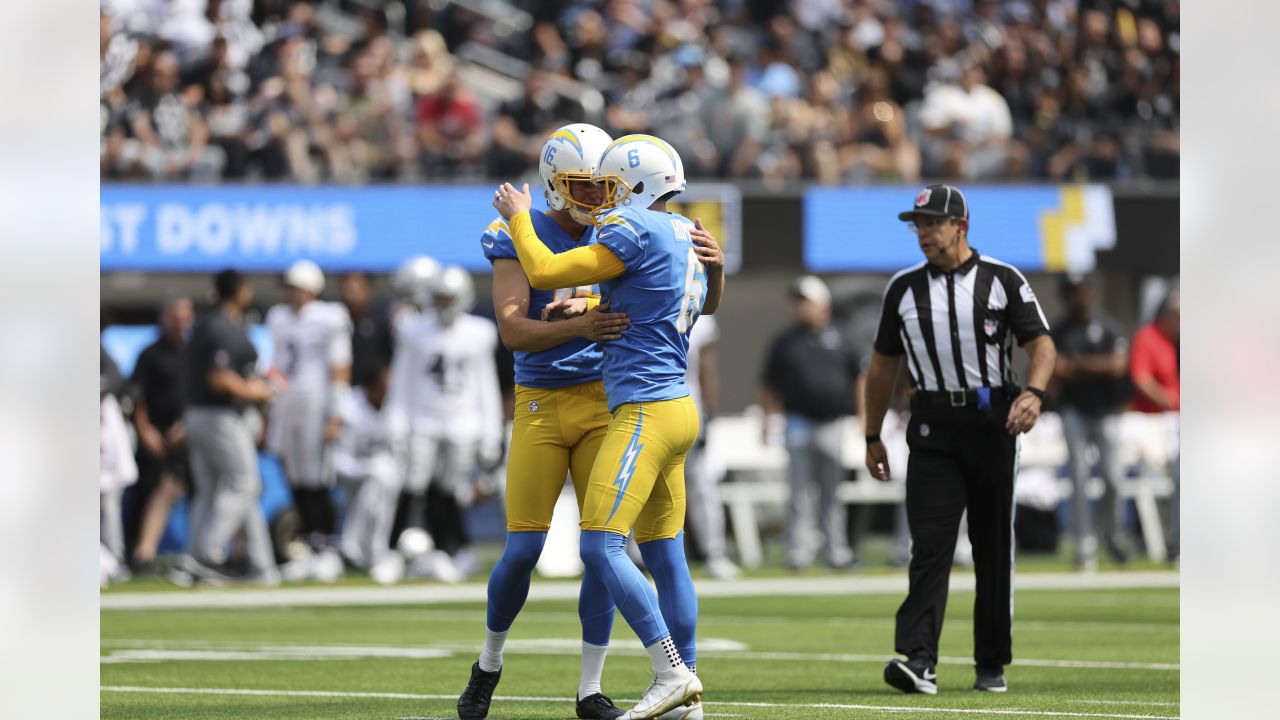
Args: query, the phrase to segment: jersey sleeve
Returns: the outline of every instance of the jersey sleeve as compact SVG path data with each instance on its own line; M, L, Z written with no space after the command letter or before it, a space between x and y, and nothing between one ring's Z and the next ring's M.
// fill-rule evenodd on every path
M518 259L512 240L507 222L501 218L495 218L486 228L481 237L482 250L486 259L491 263L500 258Z
M1032 287L1021 273L1015 269L1010 268L1011 272L1005 275L1008 282L1006 288L1008 297L1007 320L1020 347L1031 340L1050 333L1049 325Z
M898 357L905 354L905 348L903 344L900 331L901 327L901 317L898 311L898 306L904 293L908 290L906 280L899 279L890 282L886 289L882 300L881 315L873 346L875 352L885 356Z
M596 242L612 251L623 263L627 270L631 270L643 258L648 242L647 234L638 215L629 209L625 208L610 213L602 220L596 236Z

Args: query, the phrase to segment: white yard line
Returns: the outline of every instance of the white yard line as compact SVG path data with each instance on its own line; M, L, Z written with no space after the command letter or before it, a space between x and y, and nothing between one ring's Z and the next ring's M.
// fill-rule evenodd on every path
M1100 718L1123 720L1178 720L1175 715L1148 715L1025 710L1021 709L993 709L914 707L828 703L805 704L801 703L740 702L716 700L707 705L737 707L794 709L836 709L863 710L909 714L932 714L947 713L1005 716ZM402 693L270 690L209 688L177 688L122 686L102 686L101 692L132 693L191 694L247 696L428 700L456 700L456 695ZM496 701L566 703L573 702L570 697L494 696ZM621 699L620 702L631 703L635 699Z
M354 587L200 590L196 591L107 593L100 596L100 607L105 610L133 610L163 608L194 608L355 605L414 605L456 602L484 602L488 587L481 582L456 585L418 584L389 587ZM908 577L902 574L875 577L855 576L816 578L781 578L725 581L701 580L696 583L699 597L735 597L885 594L906 593ZM1068 573L1032 573L1018 576L1017 590L1087 590L1179 587L1178 572L1154 571L1088 574ZM534 582L529 600L565 600L578 598L579 584L572 582ZM975 576L965 572L951 578L951 590L973 590Z
M109 640L102 643L105 648L117 647L101 658L102 665L134 662L251 660L256 661L320 661L359 658L412 659L440 659L456 653L468 654L479 652L481 645L476 643L437 643L419 646L319 644L306 645L282 643L260 644L229 641L183 641ZM817 653L751 651L743 643L727 639L708 637L699 641L699 655L738 661L884 663L889 655L881 654ZM1180 664L1174 663L1016 658L1012 667L1031 667L1119 670L1180 671ZM580 640L559 638L530 638L507 642L506 653L525 655L580 655ZM637 640L615 640L609 648L613 655L640 656L646 654ZM972 657L939 657L939 665L973 665Z

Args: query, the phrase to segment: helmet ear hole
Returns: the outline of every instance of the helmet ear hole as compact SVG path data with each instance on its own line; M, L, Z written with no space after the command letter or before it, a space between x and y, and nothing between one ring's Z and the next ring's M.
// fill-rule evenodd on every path
M633 194L640 194L644 192L644 181L640 182L632 189Z

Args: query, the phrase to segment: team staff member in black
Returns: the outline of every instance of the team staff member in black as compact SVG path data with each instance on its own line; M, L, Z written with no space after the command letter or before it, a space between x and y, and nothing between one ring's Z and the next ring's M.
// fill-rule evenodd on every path
M182 569L198 577L220 577L232 538L243 529L249 566L249 579L268 584L279 584L268 526L258 503L261 487L254 438L241 412L249 405L268 403L274 395L269 385L255 375L257 353L243 324L243 316L252 299L252 290L239 272L227 269L214 277L218 305L195 328L190 347L188 403L184 416L195 493L191 511L190 555L184 559Z
M866 381L867 468L878 480L889 481L888 454L878 436L904 356L912 383L906 506L913 545L909 571L909 593L896 615L895 649L908 658L891 660L884 670L885 681L904 692L937 693L936 666L958 524L966 508L977 581L974 623L976 690L1005 692L1004 666L1011 661L1013 569L1013 493L1018 435L1031 429L1039 417L1044 390L1053 372L1055 352L1047 321L1029 284L1016 268L980 254L968 244L969 207L959 188L934 184L918 193L914 208L898 215L915 233L927 261L897 273L886 287L881 320ZM1014 339L1031 357L1026 388L1020 390L1010 366Z

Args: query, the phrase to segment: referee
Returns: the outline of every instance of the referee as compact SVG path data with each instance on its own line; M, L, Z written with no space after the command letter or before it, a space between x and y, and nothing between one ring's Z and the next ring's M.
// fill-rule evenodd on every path
M905 692L936 694L938 647L947 601L949 575L961 517L967 509L977 582L974 610L975 690L1006 692L1003 667L1010 662L1013 595L1013 492L1017 458L1017 435L1033 427L1041 411L1043 391L1052 374L1056 354L1047 323L1032 288L1018 269L981 254L968 243L969 208L962 191L950 185L931 185L918 193L913 208L899 215L917 237L926 261L895 274L888 283L866 384L867 469L882 482L891 479L887 450L878 437L903 357L907 360L912 385L906 506L912 542L908 595L896 614L895 650L908 658L890 660L884 671L885 682ZM1027 386L1019 389L1012 367L1012 344L1015 340L1031 358Z

